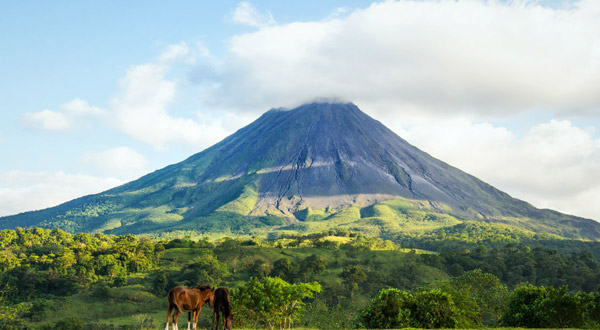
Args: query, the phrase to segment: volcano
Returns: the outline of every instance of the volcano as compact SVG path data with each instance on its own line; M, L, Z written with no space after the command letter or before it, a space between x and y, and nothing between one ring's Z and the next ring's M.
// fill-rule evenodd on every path
M534 232L554 234L565 237L598 240L600 236L600 224L594 221L534 207L526 202L516 199L469 174L436 159L405 141L378 121L368 116L352 103L319 102L306 104L291 110L273 108L252 123L211 147L181 162L156 171L131 182L99 194L82 197L52 208L0 218L0 228L29 227L60 228L69 232L100 232L120 234L162 233L175 231L207 233L215 232L247 234L296 230L309 231L342 226L360 229L361 225L403 229L402 223L426 223L434 228L469 220L506 224Z

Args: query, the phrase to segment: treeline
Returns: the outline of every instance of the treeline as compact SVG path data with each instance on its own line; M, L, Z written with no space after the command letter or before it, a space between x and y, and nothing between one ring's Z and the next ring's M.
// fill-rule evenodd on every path
M286 248L300 247L301 246L307 247L340 248L346 250L392 250L400 248L399 245L389 240L384 240L377 237L368 236L359 232L353 232L343 228L338 228L317 233L305 234L285 234L275 235L265 242L275 247ZM326 239L334 237L348 240L336 240Z
M426 288L422 288L412 291L406 291L394 288L383 289L352 319L352 327L359 328L391 329L411 327L420 328L476 328L502 326L536 328L597 328L600 324L600 293L570 293L566 286L558 288L539 286L528 284L519 285L511 293L495 276L475 270L450 280L433 283Z
M453 239L442 234L436 246L441 252L437 254L419 254L406 260L403 269L406 278L419 276L418 264L423 264L440 269L452 276L458 276L467 271L479 269L497 276L504 283L513 288L522 283L531 283L536 285L558 287L566 285L573 291L593 292L600 286L600 263L597 256L583 248L587 246L595 247L589 242L556 241L556 244L580 252L560 253L555 249L538 246L533 248L526 245L514 243L495 244L495 242L518 240L523 237L513 229L506 228L500 233L496 233L501 227L477 223L469 223L462 226L471 229L463 234L453 233ZM275 243L285 246L305 246L341 248L349 253L356 251L395 249L400 248L397 244L377 238L368 237L358 233L351 233L345 230L337 230L307 235L282 235L283 243ZM468 245L473 249L461 248L459 236L462 235L464 242L471 242L469 233L482 233L483 241L490 244ZM351 241L344 243L324 243L323 238L328 236L345 237L354 237ZM385 281L374 285L384 285L408 288L410 283L403 286ZM550 237L546 234L535 234L531 237ZM371 280L381 277L376 274L369 274ZM496 228L490 232L486 232L485 228ZM580 244L577 248L573 248L573 244ZM366 260L367 265L373 261ZM451 245L451 249L443 244ZM439 230L438 234L445 232ZM487 246L499 246L490 248Z
M575 252L589 251L594 255L595 259L600 261L600 242L566 239L552 234L536 233L530 232L510 226L496 223L489 223L478 221L466 221L453 226L441 228L426 232L396 235L391 239L406 248L417 248L439 252L469 249L473 250L482 245L488 248L500 248L508 244L518 244L533 247L542 247L554 250L564 254Z
M482 245L473 251L466 251L458 252L452 251L444 252L437 256L423 256L424 262L432 266L444 269L452 276L459 276L465 271L480 269L487 273L495 274L505 284L512 288L521 283L529 283L541 286L547 286L558 287L567 285L571 290L589 292L596 291L600 285L600 264L589 251L583 251L579 253L561 254L555 250L539 247L532 249L527 246L510 244L503 247L489 250Z
M117 286L125 285L129 274L151 270L156 263L156 251L165 248L145 238L138 239L135 235L117 236L108 236L100 233L91 235L84 233L72 235L58 229L53 230L36 228L26 230L19 228L15 230L0 230L0 280L4 297L16 302L49 295L58 296L66 296L76 293L79 287L99 282Z
M0 230L0 314L5 322L43 321L42 314L34 315L32 311L51 310L50 301L81 292L95 299L109 299L114 289L134 282L153 299L163 299L167 291L176 285L195 286L201 283L230 287L239 313L238 326L279 326L279 319L269 318L264 309L278 304L287 313L281 324L293 324L326 329L350 327L384 328L389 327L461 327L468 328L500 325L530 327L594 327L600 323L600 262L588 251L564 254L552 249L512 244L489 248L481 244L472 248L432 253L402 250L396 243L344 230L334 230L308 235L288 235L263 241L255 237L242 239L224 238L218 240L182 238L165 241L155 241L130 235L79 234L73 235L58 230L34 229ZM281 291L296 298L293 303L283 304ZM256 296L249 295L251 291L264 292ZM290 311L290 304L301 307ZM557 313L563 316L555 323Z

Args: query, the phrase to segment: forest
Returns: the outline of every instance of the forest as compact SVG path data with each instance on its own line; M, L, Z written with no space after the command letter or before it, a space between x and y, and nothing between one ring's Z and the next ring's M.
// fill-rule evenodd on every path
M0 329L146 329L164 327L166 312L166 294L170 288L180 285L190 287L205 284L230 288L235 313L234 328L273 328L302 327L324 329L375 328L464 328L503 327L548 328L598 328L600 324L600 266L594 244L579 241L555 242L546 247L538 242L472 242L469 249L456 249L452 239L418 246L417 242L435 242L427 237L418 237L401 244L342 229L313 234L289 234L262 240L256 237L234 238L226 237L193 239L189 237L167 240L158 240L130 235L119 236L81 233L72 235L57 229L18 229L0 231ZM199 327L210 327L210 312L207 306L201 316Z

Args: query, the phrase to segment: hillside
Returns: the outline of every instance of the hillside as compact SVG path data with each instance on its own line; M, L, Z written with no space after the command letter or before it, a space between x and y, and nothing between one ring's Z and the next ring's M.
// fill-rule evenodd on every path
M523 230L572 238L600 239L600 225L595 221L535 208L419 150L350 103L312 103L290 110L276 109L268 111L255 121L213 146L179 163L163 168L122 186L94 195L86 196L49 209L0 218L0 228L31 227L60 228L69 232L99 232L121 234L128 233L162 235L169 232L192 233L217 233L241 235L294 231L312 232L339 226L385 237L400 233L425 231L456 225L466 220L471 220L507 224Z
M383 290L403 290L416 294L425 290L439 288L452 298L455 306L465 312L468 318L457 318L460 328L480 328L498 325L501 314L509 315L507 307L525 282L539 287L526 286L529 298L539 290L543 292L567 285L571 298L561 295L549 297L561 299L558 305L541 306L531 299L521 302L527 308L552 312L558 306L567 306L577 298L578 303L573 315L585 313L580 320L569 327L582 327L585 316L588 329L597 329L600 321L596 305L600 298L597 288L600 283L600 260L586 251L565 254L533 245L511 244L496 248L479 247L472 250L448 251L437 253L420 250L402 249L392 242L342 230L338 230L308 235L290 235L276 240L242 239L223 238L213 242L207 238L199 240L181 239L154 241L129 235L121 236L82 233L71 235L61 230L36 229L0 230L0 282L3 286L0 302L0 329L79 329L116 330L155 329L164 326L167 291L177 285L192 287L202 283L231 288L237 323L234 328L256 328L247 324L248 314L244 314L240 288L255 280L278 277L290 283L318 282L323 290L316 298L305 300L307 313L299 313L294 324L322 329L347 329L351 327L353 317ZM208 306L201 314L200 328L209 328L211 317ZM512 326L526 326L525 322L515 322ZM179 325L187 321L184 313ZM67 327L64 322L81 325ZM426 304L418 309L428 309ZM584 249L583 242L576 242Z

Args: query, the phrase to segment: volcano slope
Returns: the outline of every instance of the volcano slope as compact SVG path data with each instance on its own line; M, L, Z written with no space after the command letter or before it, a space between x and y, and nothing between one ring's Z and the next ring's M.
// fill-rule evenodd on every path
M33 226L63 229L69 232L90 232L148 234L183 233L265 234L280 232L311 232L341 227L386 237L398 233L421 232L457 225L465 221L481 221L509 226L525 232L554 234L562 237L598 240L600 236L600 224L594 221L534 207L526 202L516 199L476 178L433 157L411 145L380 123L364 113L352 103L322 103L306 104L292 110L274 109L265 113L255 121L213 146L182 161L105 192L79 198L52 208L0 218L0 228L28 227Z

